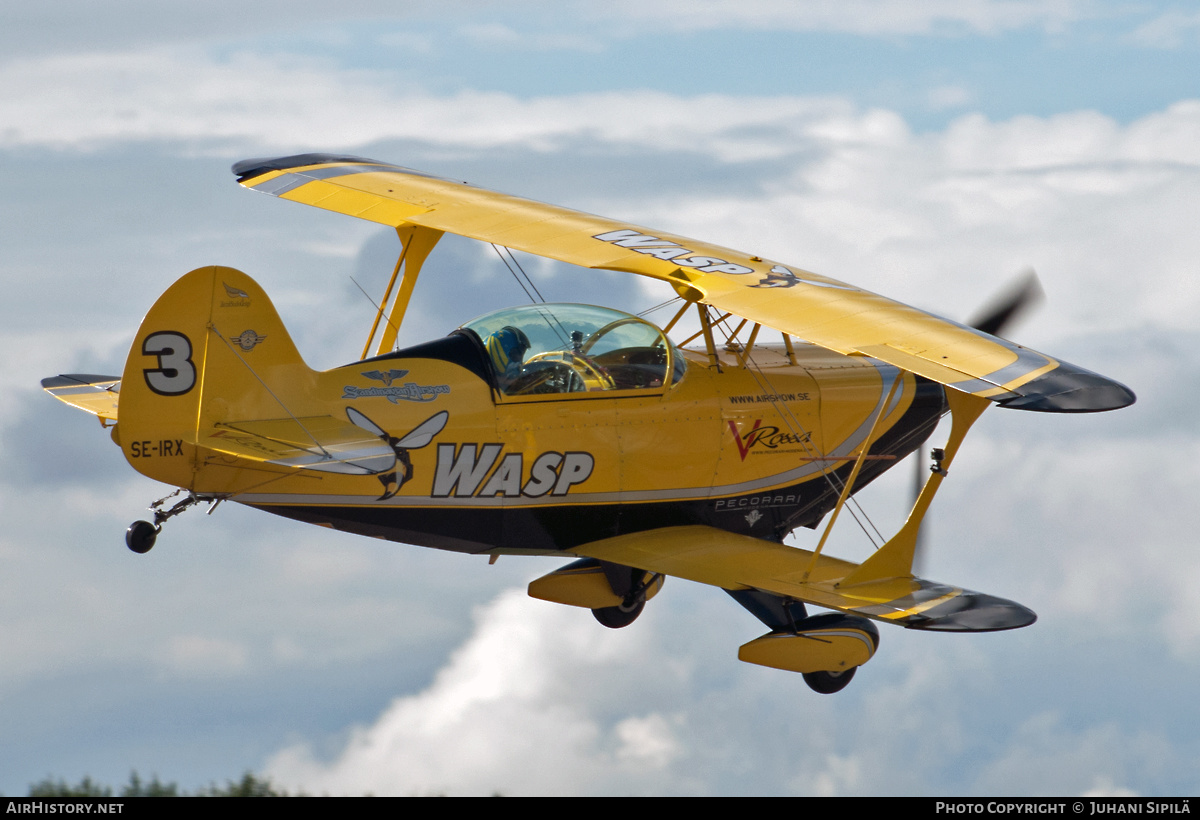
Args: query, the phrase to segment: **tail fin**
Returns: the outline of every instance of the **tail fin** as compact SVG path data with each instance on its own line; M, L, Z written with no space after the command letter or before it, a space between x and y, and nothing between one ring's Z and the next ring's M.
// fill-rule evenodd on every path
M200 467L197 443L219 423L234 418L272 418L284 416L290 398L304 396L317 375L304 363L269 298L254 280L233 268L210 266L188 272L159 297L142 322L127 359L120 387L118 441L131 465L141 473L169 484L195 489L194 477ZM270 387L262 378L269 373Z

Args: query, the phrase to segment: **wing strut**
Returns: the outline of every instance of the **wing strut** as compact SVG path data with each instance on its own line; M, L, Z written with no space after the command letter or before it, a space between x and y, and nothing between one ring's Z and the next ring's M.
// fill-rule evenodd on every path
M740 366L744 369L748 368L752 351L758 334L761 328L761 324L755 323L751 331L748 341L738 355Z
M935 457L936 463L905 523L899 531L857 568L838 583L839 587L896 578L913 578L912 567L918 532L926 512L942 481L948 473L948 469L969 429L990 403L987 399L949 388L945 393L951 410L951 431L942 455Z
M403 319L423 263L443 235L443 231L410 224L404 224L396 229L403 247L390 279L363 349L362 359L367 358L371 345L378 331L381 320L386 321L374 355L381 355L389 351L394 345L399 327ZM390 306L385 315L385 309L402 267L404 274Z
M678 321L683 317L687 310L691 307L692 303L688 302L685 300L682 306L669 322L663 329L664 334L668 334Z
M732 314L727 312L722 314L714 322L708 314L708 306L702 303L688 303L664 330L664 333L668 332L682 314L691 304L696 304L701 330L683 340L678 346L683 347L702 336L705 342L706 351L710 361L710 367L716 368L718 372L722 372L719 358L713 334L713 328L727 320ZM737 326L739 330L745 323L744 319L741 325Z
M720 360L716 350L712 330L712 326L708 312L708 306L701 303L697 303L702 331L705 341L708 354L710 361L710 367L715 367L719 374L721 371ZM722 321L730 315L728 313L718 321Z

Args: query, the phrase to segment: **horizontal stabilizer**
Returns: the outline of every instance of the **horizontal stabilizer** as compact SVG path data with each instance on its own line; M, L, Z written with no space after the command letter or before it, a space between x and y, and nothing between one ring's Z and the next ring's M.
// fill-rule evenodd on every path
M116 376L107 376L91 374L65 374L41 380L41 385L48 393L67 404L98 416L102 421L117 420L118 414L118 403L121 378Z
M367 475L380 473L392 468L396 459L395 451L390 444L372 431L331 416L319 416L220 423L197 443L203 447L245 459L287 467L345 474Z
M570 551L580 555L717 586L730 590L753 589L910 628L939 631L982 632L1012 629L1032 624L1037 618L1031 610L1012 601L911 576L882 579L856 585L842 583L859 565L822 555L813 564L813 552L705 526L685 526L634 533L585 544Z

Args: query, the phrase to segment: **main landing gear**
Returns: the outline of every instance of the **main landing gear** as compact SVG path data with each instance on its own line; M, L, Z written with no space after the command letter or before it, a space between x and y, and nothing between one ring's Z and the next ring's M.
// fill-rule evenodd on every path
M622 603L615 606L591 609L592 614L599 623L608 628L623 628L634 622L644 609L648 595L656 585L662 586L663 575L620 565L600 562L611 588L615 594L622 596Z
M852 667L844 671L838 672L821 671L802 674L804 681L813 691L823 694L832 694L840 691L848 685L854 676L858 667Z
M616 629L625 627L634 622L644 609L646 601L644 597L629 604L623 603L617 606L595 609L591 610L596 620L605 627Z
M879 639L878 629L871 621L860 616L836 612L809 616L803 602L757 590L726 590L730 595L772 630L768 633L739 647L739 660L766 666L801 673L805 684L819 694L832 694L843 690L854 677L858 667L870 660L878 647Z
M126 545L132 551L139 554L145 554L152 549L165 521L204 501L208 501L210 506L206 514L211 514L223 498L217 497L202 497L181 488L175 492L152 503L149 508L155 514L153 523L143 520L134 521L127 529L125 536ZM186 497L178 501L169 509L165 511L161 508L167 501L184 492L188 493Z

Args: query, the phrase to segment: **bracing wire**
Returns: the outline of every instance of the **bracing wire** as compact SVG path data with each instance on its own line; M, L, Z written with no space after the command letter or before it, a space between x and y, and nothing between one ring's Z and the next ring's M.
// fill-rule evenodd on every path
M532 303L546 304L546 300L510 249L493 243L489 243ZM553 313L548 311L543 311L543 317L554 333L559 337L564 349L569 345L570 334L561 324Z
M375 307L379 315L383 315L388 325L398 332L398 327L395 325L390 316L385 315L381 306L376 302L353 276L348 276L368 301ZM374 338L374 334L372 334L372 341Z
M809 435L790 408L776 397L778 393L768 377L753 357L753 351L748 349L745 357L748 372L765 395L769 396L771 404L783 419L790 432L797 436L807 455L815 460L819 457L809 444ZM864 534L876 549L886 539L855 497L851 496L846 503L846 507ZM822 471L822 476L833 490L839 495L845 483L833 473ZM727 327L722 325L721 330L727 343L733 338ZM867 528L867 524L874 531L875 537Z
M531 301L545 303L545 299L529 276L524 270L515 256L509 248L490 243L492 247Z
M491 245L505 266L521 288L525 293L527 298L534 303L546 301L540 298L540 293L537 294L539 298L535 298L534 293L538 293L534 287L534 292L532 293L510 262L505 256L497 245L493 244Z
M333 455L329 453L321 443L295 415L246 360L234 348L230 341L214 326L210 324L209 328L211 332L216 334L226 346L268 393L311 440L324 456L330 460L335 460Z
M524 279L542 303L546 303L546 300L531 278L521 265L519 261L511 249L503 246L503 250Z
M660 303L644 310L636 314L638 317L643 318L657 311L682 300L682 297L676 297Z

